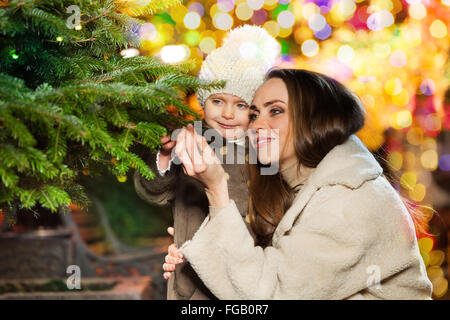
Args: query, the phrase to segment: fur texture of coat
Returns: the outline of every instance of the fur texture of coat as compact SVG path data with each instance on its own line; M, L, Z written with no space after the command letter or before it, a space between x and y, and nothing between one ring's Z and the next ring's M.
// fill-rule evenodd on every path
M427 276L426 269L420 254L412 219L398 193L384 177L382 168L358 137L352 135L345 143L337 146L328 153L308 178L289 209L284 215L274 233L271 246L264 248L255 245L233 200L213 217L206 218L191 240L183 244L181 251L208 288L218 299L431 299L432 285Z

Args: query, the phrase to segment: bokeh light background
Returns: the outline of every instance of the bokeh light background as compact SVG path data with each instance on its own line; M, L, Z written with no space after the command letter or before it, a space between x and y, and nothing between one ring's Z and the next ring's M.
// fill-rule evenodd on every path
M178 63L190 60L198 62L194 72L198 71L205 56L221 44L227 30L243 24L261 25L280 42L282 58L276 64L281 67L303 68L323 73L339 80L352 89L361 99L367 111L367 118L365 128L358 134L372 151L383 150L390 169L399 177L399 183L395 186L400 193L412 201L414 206L419 206L430 221L436 211L449 206L450 194L437 187L433 180L432 173L437 170L445 174L450 171L450 155L449 146L444 146L444 152L438 152L437 136L450 129L450 95L445 99L450 77L449 54L450 0L314 0L194 0L171 7L165 12L157 14L136 30L141 40L140 54L159 56L166 63ZM419 244L430 278L434 284L434 297L442 297L447 293L448 253L447 232L438 236L419 235ZM136 0L131 6L145 6L152 0ZM440 247L435 246L438 238L442 238ZM196 100L191 100L194 108Z

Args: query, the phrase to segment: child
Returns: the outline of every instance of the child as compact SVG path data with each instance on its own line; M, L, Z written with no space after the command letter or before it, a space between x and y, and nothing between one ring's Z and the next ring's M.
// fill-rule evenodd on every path
M219 156L225 157L227 150L235 153L232 158L236 159L246 153L245 135L249 122L249 108L255 91L263 82L265 74L272 66L279 52L279 44L264 29L256 26L245 25L230 31L222 46L209 54L203 63L199 75L203 80L225 80L226 84L224 88L207 91L202 89L198 93L198 99L204 110L203 126L215 130L223 140ZM171 153L176 143L167 136L161 138L163 145L158 154L150 157L148 164L156 172L154 180L148 181L137 172L134 176L134 185L139 196L150 203L162 206L172 204L174 218L174 242L177 247L191 239L209 212L208 200L203 186L199 181L184 174L179 165L172 165ZM190 299L217 299L202 282L188 263L180 263L169 280L167 298L171 300ZM223 161L228 180L229 190L244 219L248 210L248 191L245 164L233 164Z

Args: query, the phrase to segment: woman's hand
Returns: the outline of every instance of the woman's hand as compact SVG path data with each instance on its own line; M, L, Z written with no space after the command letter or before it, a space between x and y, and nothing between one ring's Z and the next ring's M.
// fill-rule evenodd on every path
M205 191L211 206L223 207L229 204L228 188L224 170L219 160L216 156L214 152L203 137L196 133L192 125L189 125L182 129L177 138L177 142L175 152L182 163L184 172L188 175L200 180L205 186Z
M182 263L184 261L182 253L176 247L175 243L174 243L169 246L168 251L168 255L165 256L165 263L163 264L163 268L164 272L163 277L167 280L169 279L172 274L175 270L176 264ZM174 230L171 226L167 230L170 235L173 236L174 234Z

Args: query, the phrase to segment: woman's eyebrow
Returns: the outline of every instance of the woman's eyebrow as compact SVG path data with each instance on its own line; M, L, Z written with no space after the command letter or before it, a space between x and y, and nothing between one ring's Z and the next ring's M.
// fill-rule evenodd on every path
M265 107L269 106L278 102L280 102L284 104L287 104L283 101L278 99L276 100L272 100L263 104L264 108Z
M262 105L265 107L267 107L278 102L280 102L286 105L286 102L282 101L283 100L275 99L277 100L272 100L267 102ZM258 108L257 109L256 105L251 105L250 108L252 110L257 110Z

